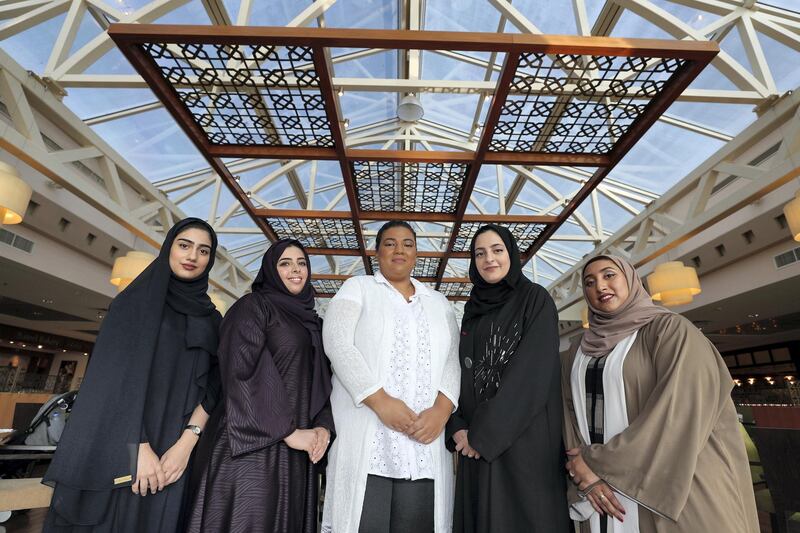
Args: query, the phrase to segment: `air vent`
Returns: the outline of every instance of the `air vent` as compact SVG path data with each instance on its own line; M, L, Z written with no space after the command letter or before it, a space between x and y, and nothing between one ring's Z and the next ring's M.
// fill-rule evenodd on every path
M691 260L693 264L694 268L698 269L701 267L702 263L702 262L699 256L696 256L691 259Z
M10 231L0 228L0 243L12 246L21 250L27 253L31 253L34 245L34 242L20 236Z
M87 246L88 245L92 245L96 238L96 235L92 234L93 233L88 233L86 237Z
M720 257L724 257L726 252L726 249L723 243L715 247L716 252L717 252Z
M39 206L39 204L34 201L30 200L29 201L28 206L26 212L26 216L32 216L35 212L36 210Z
M112 245L110 248L109 253L110 251L110 255L113 259L117 253L119 251L117 247Z
M58 223L59 227L60 228L62 232L66 230L71 223L71 222L64 218L61 218Z
M15 234L0 227L0 242L8 245L12 245L15 235Z
M800 247L798 247L775 256L774 259L775 264L778 269L785 267L796 262L800 261Z
M788 228L787 223L785 215L782 212L781 214L775 217L774 219L778 225L779 229L784 230Z
M742 234L743 239L745 240L747 244L751 244L755 239L755 236L752 230L748 230L743 233Z
M14 247L19 249L27 253L31 253L33 248L34 242L17 235L14 240L13 245Z

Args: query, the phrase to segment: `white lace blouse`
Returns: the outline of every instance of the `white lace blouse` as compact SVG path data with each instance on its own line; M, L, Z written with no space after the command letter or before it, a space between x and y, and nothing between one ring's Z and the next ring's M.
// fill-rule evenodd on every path
M411 304L404 302L392 286L377 276L355 276L347 280L330 303L324 316L323 335L325 349L333 368L331 403L337 436L328 453L327 482L322 528L323 533L358 531L368 474L374 471L372 457L388 458L394 470L391 452L386 454L385 444L378 444L381 422L375 413L362 403L364 399L383 387L391 394L401 396L410 408L418 412L433 405L437 394L441 392L457 405L460 389L460 366L458 356L459 331L452 306L444 296L412 278L416 296ZM454 482L453 461L444 444L442 434L427 447L427 455L418 454L414 447L403 452L403 459L398 461L404 478L428 475L434 481L434 529L436 533L449 533L452 529ZM424 358L426 362L410 365L414 373L407 372L404 366L393 365L393 350L407 353L408 359ZM407 315L398 320L397 299ZM428 462L428 467L415 466L420 458ZM391 442L391 433L384 432L383 442ZM429 366L430 372L415 372L419 368ZM428 340L420 351L421 341L427 336Z
M430 332L419 295L413 295L409 302L378 273L374 276L377 282L391 286L391 300L394 322L394 335L386 381L384 388L389 395L400 399L414 411L418 413L431 406L435 399L432 395L431 380ZM429 447L413 440L405 434L392 430L380 422L371 441L369 473L385 477L401 479L433 479L431 451Z

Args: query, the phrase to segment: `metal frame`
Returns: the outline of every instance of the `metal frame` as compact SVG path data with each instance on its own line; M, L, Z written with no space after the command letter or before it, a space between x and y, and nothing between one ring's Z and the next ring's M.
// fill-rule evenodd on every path
M522 254L526 262L569 217L635 143L719 51L716 43L577 37L365 30L309 29L252 27L248 28L114 24L108 32L261 230L273 241L280 237L265 219L266 211L255 207L251 193L241 188L221 159L248 157L279 159L338 160L350 209L332 218L330 212L271 213L274 217L336 220L350 219L367 273L372 272L362 231L362 220L395 218L452 223L449 241L442 254L436 276L438 287L451 257L482 164L581 166L598 167L555 217L516 216L517 223L542 224L539 236ZM398 49L412 51L441 49L446 46L452 50L502 52L506 58L494 90L494 95L484 128L472 153L439 152L432 150L359 150L347 147L329 64L329 47ZM311 88L321 94L331 136L293 139L272 132L265 141L243 144L211 131L217 121L228 121L231 117L220 113L219 118L193 114L185 102L203 98L200 86L211 97L225 90L238 97L251 90L250 100L264 98L258 91L270 86L267 77L253 87L249 72L255 59L232 59L242 45L281 62L276 51L285 49L301 59L313 54L314 76ZM352 172L355 161L436 162L469 162L454 213L388 212L365 213L360 210ZM643 98L645 90L649 99L645 105L633 105L636 114L615 131L611 125L601 152L583 151L583 144L553 143L570 109L591 110L602 107L607 115L624 117L633 104L624 103L627 97ZM515 121L532 93L535 99L528 113L534 112L541 96L558 96L555 105L546 101L550 115L520 149L510 150L500 143L502 120L510 111ZM192 81L183 73L175 74L172 65L215 78L212 87L202 80ZM644 81L639 85L624 81L644 72L661 72L659 82ZM554 70L564 72L563 80L528 73L528 69L547 64L547 76ZM209 61L227 61L225 70L209 66L208 47L226 55ZM282 76L303 74L296 66L279 64L282 71L263 71L265 76L278 72ZM510 214L484 216L483 222L511 223ZM324 245L316 253L336 256L343 250ZM511 88L527 87L523 102L512 97ZM263 118L269 131L278 133L274 116ZM332 147L313 145L321 138L332 139ZM157 64L158 58L170 57L168 65ZM596 87L605 87L596 97ZM237 85L240 76L246 85ZM308 80L298 87L309 87Z

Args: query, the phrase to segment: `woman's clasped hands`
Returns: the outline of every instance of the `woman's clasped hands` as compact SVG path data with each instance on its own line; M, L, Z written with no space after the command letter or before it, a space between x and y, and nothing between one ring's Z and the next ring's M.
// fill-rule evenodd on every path
M579 493L586 498L600 515L607 514L612 516L621 522L624 522L625 508L616 497L612 488L592 471L583 459L580 448L574 448L567 451L568 461L565 465L571 480L579 489Z
M365 399L364 403L374 411L384 425L395 431L403 433L412 439L423 444L431 444L442 432L452 411L452 403L440 394L433 406L422 411L418 414L408 407L405 402L388 394L381 389Z
M317 427L312 429L297 429L283 440L290 448L301 451L306 451L312 463L316 464L321 460L325 453L330 442L330 432L326 429L321 427Z

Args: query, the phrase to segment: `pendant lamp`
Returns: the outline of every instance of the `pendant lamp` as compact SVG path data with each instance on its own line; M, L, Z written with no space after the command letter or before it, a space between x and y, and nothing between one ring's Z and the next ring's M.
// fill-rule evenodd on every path
M144 271L155 258L154 254L138 251L130 251L124 256L117 258L114 262L112 270L110 282L114 285L118 287L118 292L122 292L136 277Z
M15 168L0 160L0 225L8 225L21 223L31 197L32 191L31 187L20 178Z
M584 306L582 309L581 313L582 325L583 329L589 329L590 325L589 322L589 311L588 306Z
M700 283L695 268L685 266L681 261L670 261L657 266L654 272L646 277L652 299L656 301L661 301L663 305L670 307L687 304L691 302L694 296L701 293Z

